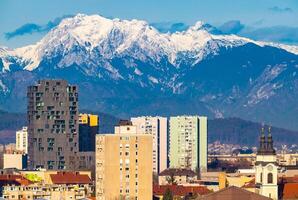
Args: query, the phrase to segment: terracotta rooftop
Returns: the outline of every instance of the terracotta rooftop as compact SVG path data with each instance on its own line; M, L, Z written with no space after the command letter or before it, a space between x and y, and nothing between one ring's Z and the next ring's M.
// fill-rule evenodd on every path
M168 189L171 191L174 196L186 196L187 194L194 193L201 195L209 194L211 191L204 186L191 186L173 185L154 185L153 188L153 194L159 196L163 195L166 191Z
M7 174L5 175L0 175L0 179L1 185L12 184L12 183L22 185L28 185L33 183L21 175L13 175Z
M186 176L193 177L197 175L196 173L189 169L172 168L167 168L169 169L166 169L159 174L159 176L173 176L171 175L178 176Z
M298 183L298 175L296 175L292 177L282 177L280 178L280 182L285 183Z
M53 183L54 184L91 184L92 182L89 176L84 174L80 174L77 172L57 172L57 174L51 174L50 176Z
M286 183L283 188L282 195L283 199L298 199L298 183Z
M244 189L233 186L230 187L226 188L225 188L216 192L200 197L199 197L195 200L241 200L270 200L272 199L267 197L251 192Z

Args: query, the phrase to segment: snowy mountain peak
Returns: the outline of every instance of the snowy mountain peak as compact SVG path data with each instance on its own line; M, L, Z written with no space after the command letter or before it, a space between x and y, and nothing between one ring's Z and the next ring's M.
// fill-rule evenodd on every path
M8 50L4 48L0 49L0 57L4 61L5 69L9 70L10 61L7 57L15 57L15 60L26 70L32 71L37 68L42 60L46 58L61 57L57 67L67 67L73 64L81 65L83 63L90 65L98 65L95 63L105 62L111 58L128 56L141 61L145 62L154 60L158 62L163 58L167 58L172 65L179 67L181 60L188 60L190 66L196 64L211 54L216 54L218 50L222 47L228 48L240 46L251 42L261 46L268 45L278 48L282 48L292 53L298 53L297 47L256 42L251 40L233 35L223 35L214 27L201 21L197 22L187 30L170 34L161 33L151 26L145 21L133 19L134 20L109 19L99 15L93 15L77 14L76 16L64 19L59 25L50 31L47 35L34 45L27 46L13 50Z

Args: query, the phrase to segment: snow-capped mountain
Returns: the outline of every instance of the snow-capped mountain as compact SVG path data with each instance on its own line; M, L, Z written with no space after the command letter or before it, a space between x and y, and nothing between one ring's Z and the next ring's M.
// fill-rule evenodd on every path
M202 22L198 22L185 31L173 33L161 33L145 21L133 20L108 19L97 15L87 15L79 14L74 17L65 19L36 44L15 49L0 47L0 103L2 109L24 110L25 102L26 86L41 78L63 78L80 86L81 107L95 109L125 116L133 114L161 114L200 113L215 117L232 116L238 116L248 119L269 122L289 128L298 128L295 124L288 121L297 119L298 105L295 100L298 96L296 74L298 70L298 47L257 41L233 35L222 35L213 27Z

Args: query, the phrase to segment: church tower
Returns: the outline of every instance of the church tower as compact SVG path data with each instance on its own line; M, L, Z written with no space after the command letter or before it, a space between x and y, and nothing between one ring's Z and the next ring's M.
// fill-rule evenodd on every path
M276 153L274 148L273 147L273 141L270 128L269 127L269 131L267 139L264 133L264 128L262 128L262 131L260 139L260 145L258 149L257 154L255 168L255 180L258 193L264 196L266 196L275 200L279 199L278 198L278 186L277 182L278 176L278 168L276 158Z

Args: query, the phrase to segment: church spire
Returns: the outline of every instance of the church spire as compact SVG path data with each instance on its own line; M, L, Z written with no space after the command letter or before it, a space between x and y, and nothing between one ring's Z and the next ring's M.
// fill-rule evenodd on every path
M266 148L266 140L264 132L264 127L262 127L261 132L260 141L259 139L260 144L259 145L258 154L263 154L261 153L265 152Z
M276 154L275 150L273 146L273 141L271 131L271 127L268 128L268 132L267 147L267 151L272 154Z
M268 132L267 141L266 138L264 128L265 127L262 127L261 132L260 140L260 144L258 149L257 154L262 155L275 155L276 153L274 148L273 147L273 141L271 133L271 127L268 128Z

